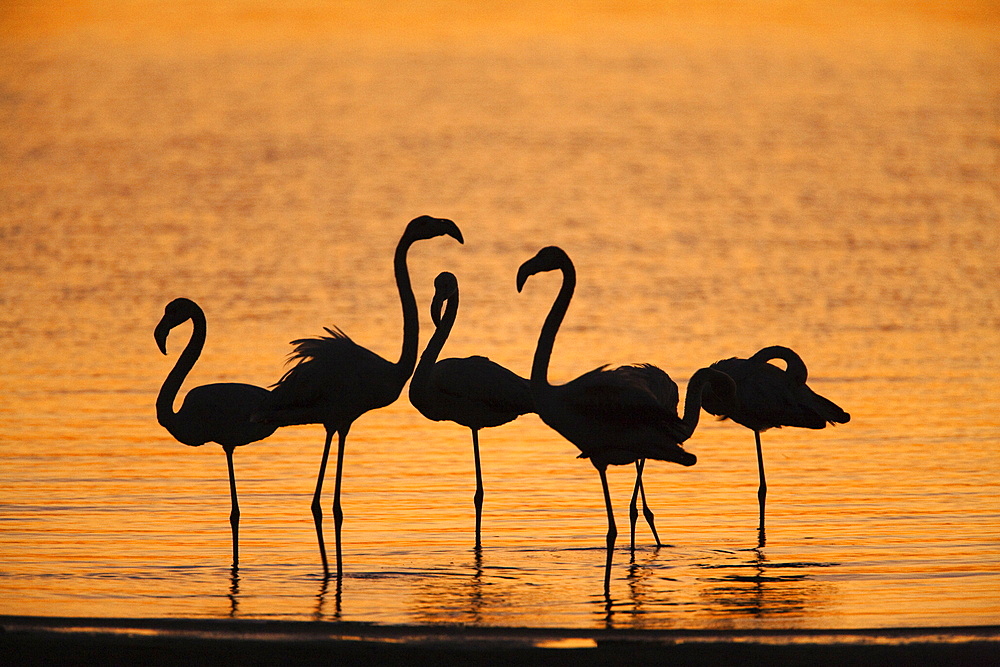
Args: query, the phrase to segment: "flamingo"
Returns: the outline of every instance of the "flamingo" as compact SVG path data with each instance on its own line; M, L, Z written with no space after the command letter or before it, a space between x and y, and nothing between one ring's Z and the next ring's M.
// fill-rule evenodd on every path
M233 568L238 565L238 536L240 512L238 502L232 453L236 447L265 439L276 430L276 426L251 422L251 415L270 392L265 388L243 383L214 383L193 388L187 393L180 410L175 413L173 406L180 387L202 352L206 338L206 319L203 311L192 299L178 298L167 304L163 315L154 331L154 337L161 352L167 354L166 343L170 330L190 319L193 325L191 338L161 386L156 402L157 421L181 444L197 447L209 442L216 442L222 446L227 458L231 497L230 523L232 534Z
M481 519L484 494L480 460L478 431L483 428L499 426L515 420L519 416L534 411L529 381L483 356L437 359L454 325L459 305L459 292L457 279L452 273L442 272L435 278L435 292L431 307L431 316L436 328L415 369L409 388L410 401L424 417L436 421L451 421L471 429L477 484L474 500L476 512L476 549L481 548Z
M399 361L391 362L358 345L339 329L325 329L329 335L295 340L291 359L297 361L275 385L269 397L262 404L254 419L279 426L306 424L322 424L326 430L324 449L311 508L314 518L324 571L329 571L322 531L321 493L333 434L339 434L333 509L335 527L337 579L342 575L341 534L343 515L340 499L344 451L347 437L353 422L366 412L387 406L396 400L413 371L417 356L419 317L407 267L407 252L416 241L447 235L464 244L462 233L453 221L424 215L409 222L396 247L394 258L394 272L403 312L403 339Z
M720 395L732 388L731 380L722 373L709 369L701 369L692 376L688 386L684 419L679 419L675 411L667 408L658 393L663 393L665 372L651 365L627 366L612 370L601 366L563 385L551 385L546 377L556 335L567 311L575 288L576 276L574 265L566 253L558 247L548 246L520 266L517 276L517 290L521 292L528 277L541 272L560 270L563 277L562 284L541 329L532 365L530 384L537 413L542 421L582 450L579 458L588 458L598 471L602 484L608 520L605 594L609 592L611 563L617 532L606 474L607 465L626 465L650 458L691 466L696 463L696 456L684 450L680 444L690 436L698 422L702 394L708 382L716 384ZM641 463L637 468L637 487L641 482Z
M729 375L736 383L738 399L736 406L724 406L711 391L704 398L704 408L709 413L735 422L754 431L756 444L759 478L758 498L759 504L759 529L763 538L765 504L767 488L763 464L760 432L768 429L789 426L817 429L825 428L827 424L848 423L851 416L831 401L816 393L806 385L807 368L800 356L788 347L770 346L762 349L748 359L730 358L716 362L710 366ZM782 360L786 365L785 371L767 361Z
M679 391L677 385L666 372L651 364L639 364L619 367L605 372L619 375L622 381L649 394L664 409L673 417L670 423L679 445L692 436L698 424L701 406L701 391L707 379L709 388L714 388L713 395L717 393L728 406L734 406L736 399L735 384L728 378L706 369L696 372L689 383L683 419L676 419L679 403ZM653 512L648 507L642 482L645 459L637 459L636 464L636 480L630 504L631 550L635 549L635 528L638 516L637 498L641 493L643 505L643 514L653 534L657 547L662 546L655 527Z

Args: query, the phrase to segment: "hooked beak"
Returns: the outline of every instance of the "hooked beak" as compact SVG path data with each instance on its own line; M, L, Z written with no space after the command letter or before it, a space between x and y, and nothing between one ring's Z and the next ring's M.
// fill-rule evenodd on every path
M517 292L521 292L528 277L534 275L529 266L530 260L520 266L517 275L516 282Z
M436 327L440 326L443 306L447 298L439 294L435 294L432 301L430 312L432 321L435 326Z
M154 330L154 337L158 347L162 354L167 355L166 339L171 329L161 322Z
M461 231L458 227L457 224L450 220L444 219L449 223L448 227L450 228L446 232L447 235L450 236L459 242L459 243L464 245L464 239Z

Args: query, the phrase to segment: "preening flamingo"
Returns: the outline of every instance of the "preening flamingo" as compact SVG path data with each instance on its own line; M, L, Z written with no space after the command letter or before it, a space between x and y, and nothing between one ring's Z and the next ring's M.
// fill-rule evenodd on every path
M619 375L621 381L652 396L658 405L669 414L668 423L673 437L681 444L693 435L699 421L703 392L711 388L714 394L731 407L735 406L736 396L735 385L730 378L708 369L701 369L694 374L688 384L683 417L678 419L679 395L677 384L661 369L648 363L621 367L604 372ZM637 498L641 492L643 503L643 514L652 531L657 546L662 546L655 527L653 512L647 506L642 480L645 459L639 459L635 462L637 475L630 505L631 549L635 548L635 527L638 516Z
M517 276L517 289L521 291L528 277L540 272L558 270L562 272L562 284L542 327L533 360L530 383L537 413L544 422L580 449L580 458L589 458L601 477L608 521L605 593L609 591L611 562L617 531L606 475L607 465L628 465L647 458L669 461L688 466L696 464L696 457L682 448L679 443L687 439L697 424L702 391L708 382L719 383L719 393L723 395L732 382L722 373L707 368L695 373L689 384L684 420L679 419L675 411L665 408L650 387L649 378L659 377L660 370L648 365L611 370L599 367L563 385L549 384L547 373L556 335L567 311L575 288L576 276L574 265L566 253L558 247L548 246L520 266ZM641 466L637 466L637 474L641 476Z
M454 221L421 215L408 224L396 247L393 266L403 312L403 339L399 361L391 362L355 343L339 329L326 329L329 335L291 341L296 346L290 358L297 362L276 384L255 418L272 425L322 424L326 430L324 449L312 504L312 508L324 571L329 571L322 531L321 492L333 434L338 433L338 447L333 509L335 528L337 577L342 575L341 531L343 518L340 496L344 453L347 436L354 421L366 412L389 405L396 400L413 371L416 362L419 331L419 317L407 267L407 252L416 241L448 235L463 244L462 234Z
M186 298L179 298L168 303L161 319L154 330L154 337L161 352L167 354L166 341L171 330L189 319L193 325L191 338L162 385L156 400L157 420L177 441L190 446L200 446L208 442L216 442L222 446L227 457L231 497L230 521L232 533L233 567L238 566L238 534L240 513L232 458L235 447L265 439L277 429L275 425L251 422L251 416L270 392L264 388L244 383L214 383L193 388L186 395L180 410L175 413L173 406L180 387L202 352L206 338L206 320L203 310L194 302Z
M758 500L759 504L759 529L763 532L766 494L767 490L762 455L760 432L768 429L789 426L817 429L825 428L827 424L848 423L851 416L831 401L813 391L807 384L807 368L797 353L787 347L771 346L759 351L748 359L730 358L716 362L710 366L729 375L736 382L738 401L736 406L726 406L710 391L704 398L704 409L711 414L729 419L754 431L756 443L759 478ZM786 365L785 371L767 361L782 360Z
M484 491L481 470L478 431L483 428L500 426L534 410L529 381L483 356L437 359L454 325L459 305L459 292L457 278L449 272L441 272L435 280L435 292L431 307L431 316L436 328L418 362L409 386L410 401L424 417L436 421L451 421L471 429L477 484L474 500L476 515L476 548L481 547L481 522Z

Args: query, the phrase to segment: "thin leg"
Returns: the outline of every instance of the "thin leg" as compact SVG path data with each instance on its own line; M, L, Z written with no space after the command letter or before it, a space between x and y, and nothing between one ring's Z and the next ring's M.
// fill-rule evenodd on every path
M634 552L635 546L635 528L638 516L637 501L639 495L641 494L643 506L643 515L653 534L657 547L663 546L662 545L655 527L654 515L652 511L648 506L642 481L642 473L644 469L645 459L639 459L635 462L636 468L636 480L630 504L631 540L631 548Z
M644 488L641 478L645 460L643 459L638 471L638 485L642 500L643 506L643 515L650 528L655 540L657 548L658 547L662 546L655 527L654 514L647 504Z
M765 514L765 505L767 490L762 454L760 435L759 431L754 431L755 435L757 456L758 461L759 481L758 497L759 505L759 529L763 531L765 524L764 518Z
M610 580L611 566L613 558L613 553L617 532L606 474L606 470L602 468L599 472L601 478L606 506L608 517L607 550L607 555L605 573L605 596L609 595L610 589Z
M320 503L322 489L332 438L334 431L327 429L325 444L312 505L311 505L324 572L327 576L329 572L328 561L326 553L325 544L322 528L322 511Z
M474 497L474 502L476 513L476 519L475 542L477 549L481 548L481 524L484 493L482 478L478 434L478 429L472 429L472 434L475 464L477 488Z
M349 426L339 430L339 436L333 510L335 526L335 540L336 554L337 576L339 582L342 576L342 556L341 533L343 521L343 513L341 505L341 487L342 481L343 463L347 434L349 430Z
M644 459L637 459L635 463L636 471L636 478L633 493L631 497L630 508L629 512L631 535L630 548L634 553L635 545L635 539L636 525L638 516L637 501L641 485L641 475L644 464Z
M228 466L231 497L231 508L230 520L232 535L233 569L237 568L239 559L238 554L238 544L240 511L238 501L235 478L233 460L233 448L225 448Z

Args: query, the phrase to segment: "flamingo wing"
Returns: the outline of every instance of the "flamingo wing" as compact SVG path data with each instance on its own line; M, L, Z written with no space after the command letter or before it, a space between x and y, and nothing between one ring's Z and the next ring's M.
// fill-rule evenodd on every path
M483 356L474 356L465 358L452 358L440 360L435 364L430 380L436 391L456 398L460 397L480 404L496 411L509 412L519 415L534 411L529 382L511 371Z
M562 386L561 391L566 406L586 418L627 425L646 424L670 425L678 421L676 412L662 405L650 387L642 383L636 383L632 372L619 372L599 367ZM679 441L686 439L682 432L678 431Z
M241 383L214 383L193 388L188 392L178 413L178 421L184 425L184 444L198 446L207 442L215 442L224 446L239 446L264 439L273 433L277 426L252 422L251 417L270 393L266 388Z

